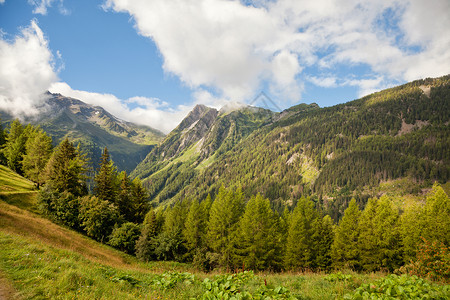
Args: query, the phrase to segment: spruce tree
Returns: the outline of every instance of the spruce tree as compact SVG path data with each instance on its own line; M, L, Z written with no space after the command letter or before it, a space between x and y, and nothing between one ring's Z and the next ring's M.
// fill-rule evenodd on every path
M128 177L126 171L122 171L118 176L118 180L120 183L119 190L116 199L115 203L118 208L121 215L127 220L133 222L134 220L134 209L132 201L132 191L130 179Z
M139 238L136 243L136 257L143 261L150 261L156 259L156 256L154 252L155 244L154 246L154 241L156 237L159 233L157 221L157 217L153 209L150 209L146 215L142 225L142 229L141 234Z
M94 179L95 183L94 193L99 199L108 201L112 203L116 203L117 189L117 173L116 168L113 163L110 159L110 156L107 148L105 147L102 154L100 166L98 171Z
M65 191L70 193L77 197L82 196L87 194L87 190L85 174L86 170L86 162L84 157L80 152L79 148L75 148L73 144L66 139L65 138L53 152L47 164L45 172L46 176L45 176L47 183L51 185L52 188L61 193L61 192Z
M137 223L141 223L144 219L146 215L150 208L148 197L148 193L142 184L141 180L139 178L135 178L131 184L131 193L133 212L133 222Z
M331 250L332 260L335 267L340 269L344 268L359 269L359 264L360 254L358 245L359 235L359 219L361 213L356 203L354 197L350 202L348 208L344 211L344 215L335 230L335 235Z

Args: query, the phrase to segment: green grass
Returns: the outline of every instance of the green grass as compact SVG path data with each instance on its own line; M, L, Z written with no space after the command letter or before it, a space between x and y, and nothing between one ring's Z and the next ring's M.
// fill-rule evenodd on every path
M162 276L153 270L154 264L141 264L139 269L114 267L93 261L74 251L56 248L44 243L15 234L7 233L0 231L0 270L12 284L17 292L17 297L28 299L167 299L199 299L207 291L202 283L206 275L201 273L194 273L191 280L169 281L174 277L180 277L179 273L166 273ZM275 288L283 285L291 294L301 299L336 299L351 291L362 283L379 277L379 274L365 275L353 274L351 281L328 281L325 274L260 274L238 287L240 291L254 293L262 288ZM214 275L208 275L211 280L215 280Z
M26 179L4 166L0 166L0 193L23 192L27 192L35 190L35 186L34 183Z

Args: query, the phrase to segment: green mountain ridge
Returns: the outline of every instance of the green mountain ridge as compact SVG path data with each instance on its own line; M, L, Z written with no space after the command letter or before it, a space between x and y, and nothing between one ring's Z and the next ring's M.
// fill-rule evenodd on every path
M407 178L418 186L430 186L433 181L447 182L450 176L450 75L439 78L420 80L372 94L360 99L331 107L320 108L315 104L300 104L279 113L248 107L241 108L226 114L216 113L214 109L196 107L193 111L161 144L154 148L142 163L137 166L132 175L141 178L150 191L151 199L156 205L168 203L185 198L204 199L208 193L215 195L221 185L241 187L247 196L259 193L271 200L274 205L290 204L302 195L311 196L330 210L339 211L352 196L364 202L381 183L401 178ZM199 124L210 124L206 131L203 125L199 131ZM207 114L209 122L204 122Z
M115 117L99 106L93 106L76 99L71 98L56 94L47 93L48 99L42 106L38 108L39 114L25 118L23 122L39 125L51 136L55 145L64 139L68 138L76 143L81 143L82 149L86 152L88 157L95 166L98 162L101 154L101 150L105 147L109 149L112 158L119 169L131 172L135 167L153 147L158 142L164 137L164 134L152 128L123 121ZM12 121L15 117L1 110L0 114L3 122L8 123Z

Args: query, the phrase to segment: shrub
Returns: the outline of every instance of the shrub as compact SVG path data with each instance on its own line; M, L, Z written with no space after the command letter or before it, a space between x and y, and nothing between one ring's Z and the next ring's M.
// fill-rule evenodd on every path
M115 227L112 232L110 236L108 244L116 248L129 254L134 254L136 242L140 235L140 231L139 226L131 222L123 223L120 227Z

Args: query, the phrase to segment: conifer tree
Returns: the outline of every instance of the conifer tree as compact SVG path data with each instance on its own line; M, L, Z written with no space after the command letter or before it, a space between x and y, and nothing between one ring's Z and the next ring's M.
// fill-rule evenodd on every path
M53 152L47 164L45 172L46 172L46 180L57 192L61 192L65 191L70 193L77 197L87 194L86 180L85 175L86 169L85 165L86 165L85 157L80 152L79 147L75 148L73 144L66 139L65 138Z
M103 152L99 169L95 177L95 184L94 193L98 198L102 200L106 200L112 203L116 203L117 189L117 182L116 184L117 173L116 168L113 163L110 159L110 156L107 148L105 147Z
M285 267L288 269L311 268L315 259L316 254L315 251L316 247L312 238L317 227L316 223L318 220L318 212L315 210L313 202L306 198L302 197L298 202L292 214L289 226L286 250L284 260Z
M314 251L316 255L314 263L314 268L318 268L322 270L325 270L330 268L332 262L331 257L331 248L333 243L334 237L334 231L332 219L328 214L321 219L316 222L317 227L314 233L313 238L314 244L316 249Z
M133 222L137 223L141 223L144 219L146 215L150 208L150 205L148 199L148 193L142 184L141 180L139 178L135 178L131 184L131 194L133 210L134 210L133 215Z
M333 265L338 268L346 268L359 269L359 262L360 254L358 245L359 235L359 219L361 213L356 203L354 197L350 202L348 208L344 211L344 215L335 230L335 235L331 250Z
M8 167L19 174L23 174L22 165L21 165L23 157L25 150L26 136L24 133L24 128L18 119L15 119L10 126L9 131L6 137L6 143L3 152L6 158Z
M45 167L51 155L52 149L52 140L40 127L36 127L29 135L27 141L25 145L26 150L26 154L23 159L23 169L26 177L36 183L38 187L44 183L44 179Z
M243 211L243 195L241 190L239 189L234 192L231 190L227 191L222 185L211 207L208 225L207 242L208 246L216 253L220 255L220 263L224 266L230 266L232 257L232 235L236 228L236 225Z
M280 265L279 258L281 253L279 245L280 238L277 216L271 209L269 200L264 198L259 194L256 196L251 197L239 222L235 240L236 250L236 255L237 263L247 268L256 270L275 269L279 269Z
M359 225L360 235L359 240L361 257L360 258L362 266L366 271L374 271L383 268L391 271L400 266L402 261L401 256L400 230L398 222L399 220L399 214L397 209L393 207L392 202L386 195L378 199L370 199L366 207L361 216Z
M183 231L183 235L186 242L186 247L188 252L193 256L194 250L198 249L202 247L203 239L205 232L205 228L207 220L203 210L198 201L199 200L193 200L190 205L189 210L186 217L185 226Z
M134 218L134 210L132 198L132 189L130 180L127 175L126 171L122 171L118 176L118 180L120 183L119 190L116 199L115 203L119 210L119 213L127 220L133 222Z
M154 252L155 244L154 246L154 241L156 237L159 233L157 221L157 217L153 209L150 209L146 215L142 225L142 229L141 234L136 244L136 254L137 258L143 261L150 261L156 259L156 256Z
M437 183L435 183L430 194L426 197L426 204L423 211L424 232L422 232L422 236L430 242L438 241L449 247L450 245L450 199L441 186Z

